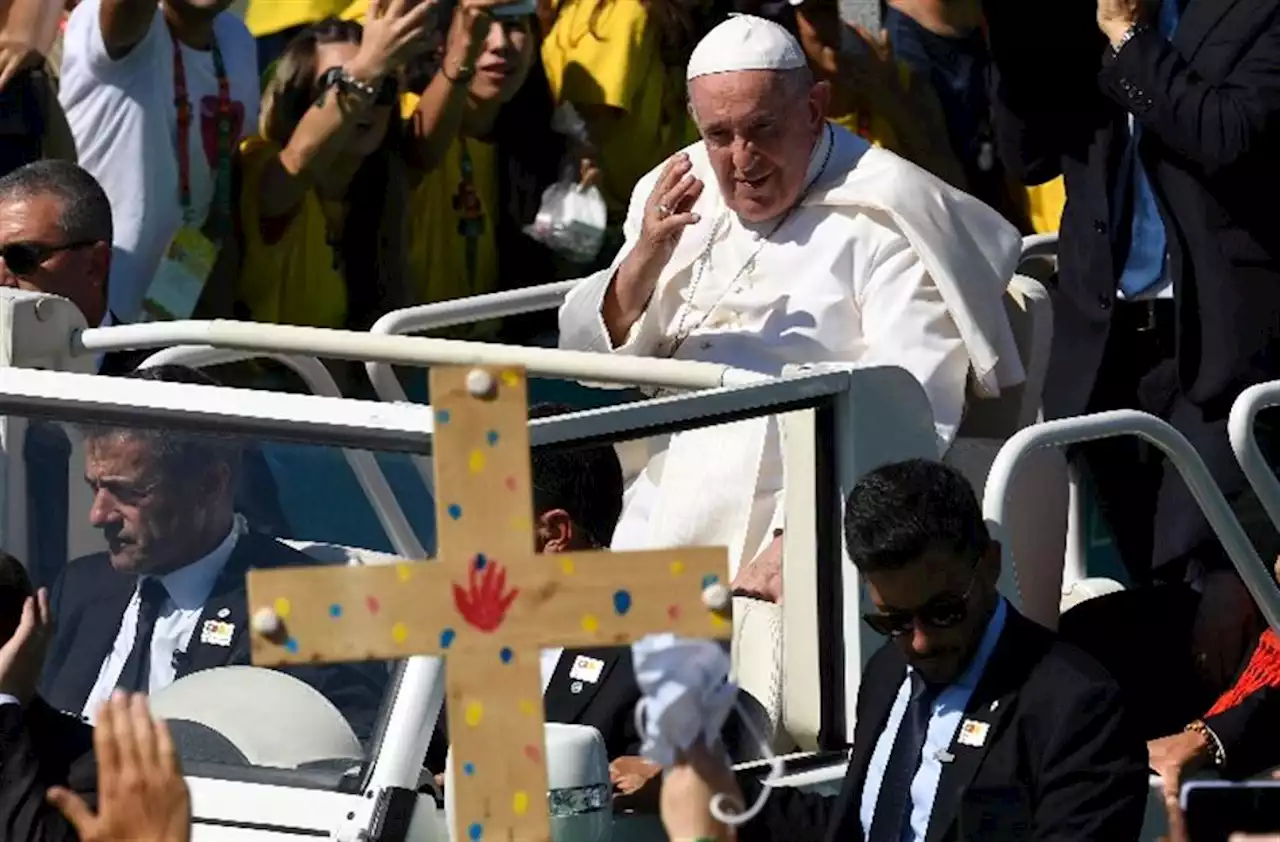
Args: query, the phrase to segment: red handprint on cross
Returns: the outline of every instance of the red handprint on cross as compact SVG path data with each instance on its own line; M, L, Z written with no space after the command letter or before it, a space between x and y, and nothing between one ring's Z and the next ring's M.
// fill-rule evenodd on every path
M520 592L518 588L504 594L506 575L500 563L490 561L482 554L478 554L471 560L467 590L457 583L453 585L455 605L465 621L485 633L493 632L501 625L509 608Z

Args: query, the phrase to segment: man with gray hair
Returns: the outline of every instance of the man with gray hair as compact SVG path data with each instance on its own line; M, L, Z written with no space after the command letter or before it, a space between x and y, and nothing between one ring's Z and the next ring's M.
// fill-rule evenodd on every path
M76 304L90 326L98 326L106 315L107 283L111 263L113 230L111 207L107 195L91 174L72 162L46 159L21 167L0 179L0 285L61 296Z
M1025 379L1001 301L1020 255L1020 234L989 207L886 151L824 120L829 92L825 82L815 83L800 45L784 28L761 18L739 14L716 27L697 45L687 66L690 106L702 138L637 184L624 228L627 240L612 267L582 280L568 297L560 314L562 348L707 361L778 375L789 364L830 362L903 367L920 382L931 404L940 454L948 448L960 424L968 382L984 397ZM775 420L753 420L676 435L666 450L654 453L628 494L614 549L694 544L727 546L738 590L768 599L779 600L783 484L780 434Z

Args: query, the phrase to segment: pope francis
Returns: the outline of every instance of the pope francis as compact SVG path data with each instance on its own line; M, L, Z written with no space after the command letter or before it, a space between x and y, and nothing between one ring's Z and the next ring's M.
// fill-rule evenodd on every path
M919 379L932 406L940 453L946 451L961 421L967 385L982 396L1022 382L1023 371L1001 301L1020 254L1020 234L992 209L896 156L824 120L828 87L813 80L799 43L778 24L743 14L718 25L696 46L688 65L690 108L702 137L637 184L625 223L626 243L611 267L579 281L560 310L561 348L709 361L776 375L789 364L833 362L900 366ZM614 549L692 544L728 546L734 573L742 560L775 557L780 551L783 479L780 437L776 420L754 420L680 434L654 452L628 493Z

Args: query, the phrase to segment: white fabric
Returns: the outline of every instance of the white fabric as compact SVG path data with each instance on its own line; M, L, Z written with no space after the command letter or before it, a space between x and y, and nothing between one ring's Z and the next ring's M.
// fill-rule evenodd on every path
M600 311L616 269L639 236L644 204L657 178L656 169L637 184L624 228L628 242L610 268L583 279L568 296L560 314L561 348L710 361L778 376L787 364L832 362L902 366L920 381L933 409L941 455L960 426L970 371L981 394L997 395L1001 386L1020 384L1024 375L1001 299L1021 253L1019 233L991 209L891 153L875 148L843 129L833 127L831 160L802 208L756 253L765 226L744 224L726 209L701 142L687 148L695 174L709 185L695 207L702 220L685 231L645 311L621 346L613 347ZM657 443L645 470L628 490L613 549L651 548L692 544L729 547L731 573L760 552L782 524L781 493L783 486L781 440L776 421L754 420L676 435L668 448ZM726 217L693 300L687 300L699 260L719 219ZM672 340L683 319L689 338L672 353ZM754 266L728 285L754 252Z
M235 523L226 537L211 553L171 573L158 577L169 596L161 606L154 629L151 644L148 693L154 693L173 683L176 678L175 653L186 651L203 612L205 603L246 528L244 520L238 515ZM134 645L140 602L141 578L125 611L112 649L102 664L97 680L85 703L82 713L85 719L92 723L100 706L108 699L118 684L120 675Z
M755 70L772 70L779 71L799 69L807 66L807 60L799 43L786 29L767 19L749 15L734 15L712 29L694 48L687 66L687 80L718 73Z
M560 658L563 652L563 648L548 648L540 651L540 669L542 685L542 691L545 696L546 691L558 665Z
M18 698L9 694L0 694L0 706L9 705L20 705L21 703Z
M172 39L158 6L148 33L132 51L116 62L107 55L100 26L101 0L84 0L70 16L65 35L59 97L74 136L81 165L98 179L112 203L115 246L109 288L110 308L124 323L137 321L147 289L172 238L182 225L176 145L177 139ZM192 210L196 226L205 222L214 191L217 84L211 52L183 47L181 52L194 114L190 143ZM214 32L226 66L236 119L234 141L257 131L260 95L255 42L241 20L225 12L215 19Z
M714 746L735 701L737 689L728 679L730 660L722 647L714 642L678 638L670 634L647 636L632 645L633 663L641 698L637 710L637 723L642 742L641 752L644 757L665 767L673 765L678 751L686 750L702 735L708 748Z

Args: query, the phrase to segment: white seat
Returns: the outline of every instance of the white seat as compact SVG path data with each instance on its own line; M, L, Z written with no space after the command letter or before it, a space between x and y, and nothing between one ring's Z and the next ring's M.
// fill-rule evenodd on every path
M308 556L320 564L369 565L399 564L412 561L403 557L367 549L335 544L296 539L277 539L281 543Z
M1024 614L1047 626L1056 628L1061 590L1061 565L1037 565L1034 571L1016 568L1018 559L1064 558L1069 488L1065 456L1056 448L1033 453L1012 483L1013 505L998 537L1004 542L1005 562L1000 588ZM967 477L977 491L983 489L996 454L1009 436L1039 420L1042 394L1052 340L1052 308L1045 286L1030 277L1015 276L1006 295L1006 308L1026 374L1024 385L1004 390L998 399L970 399L957 438L944 459Z

